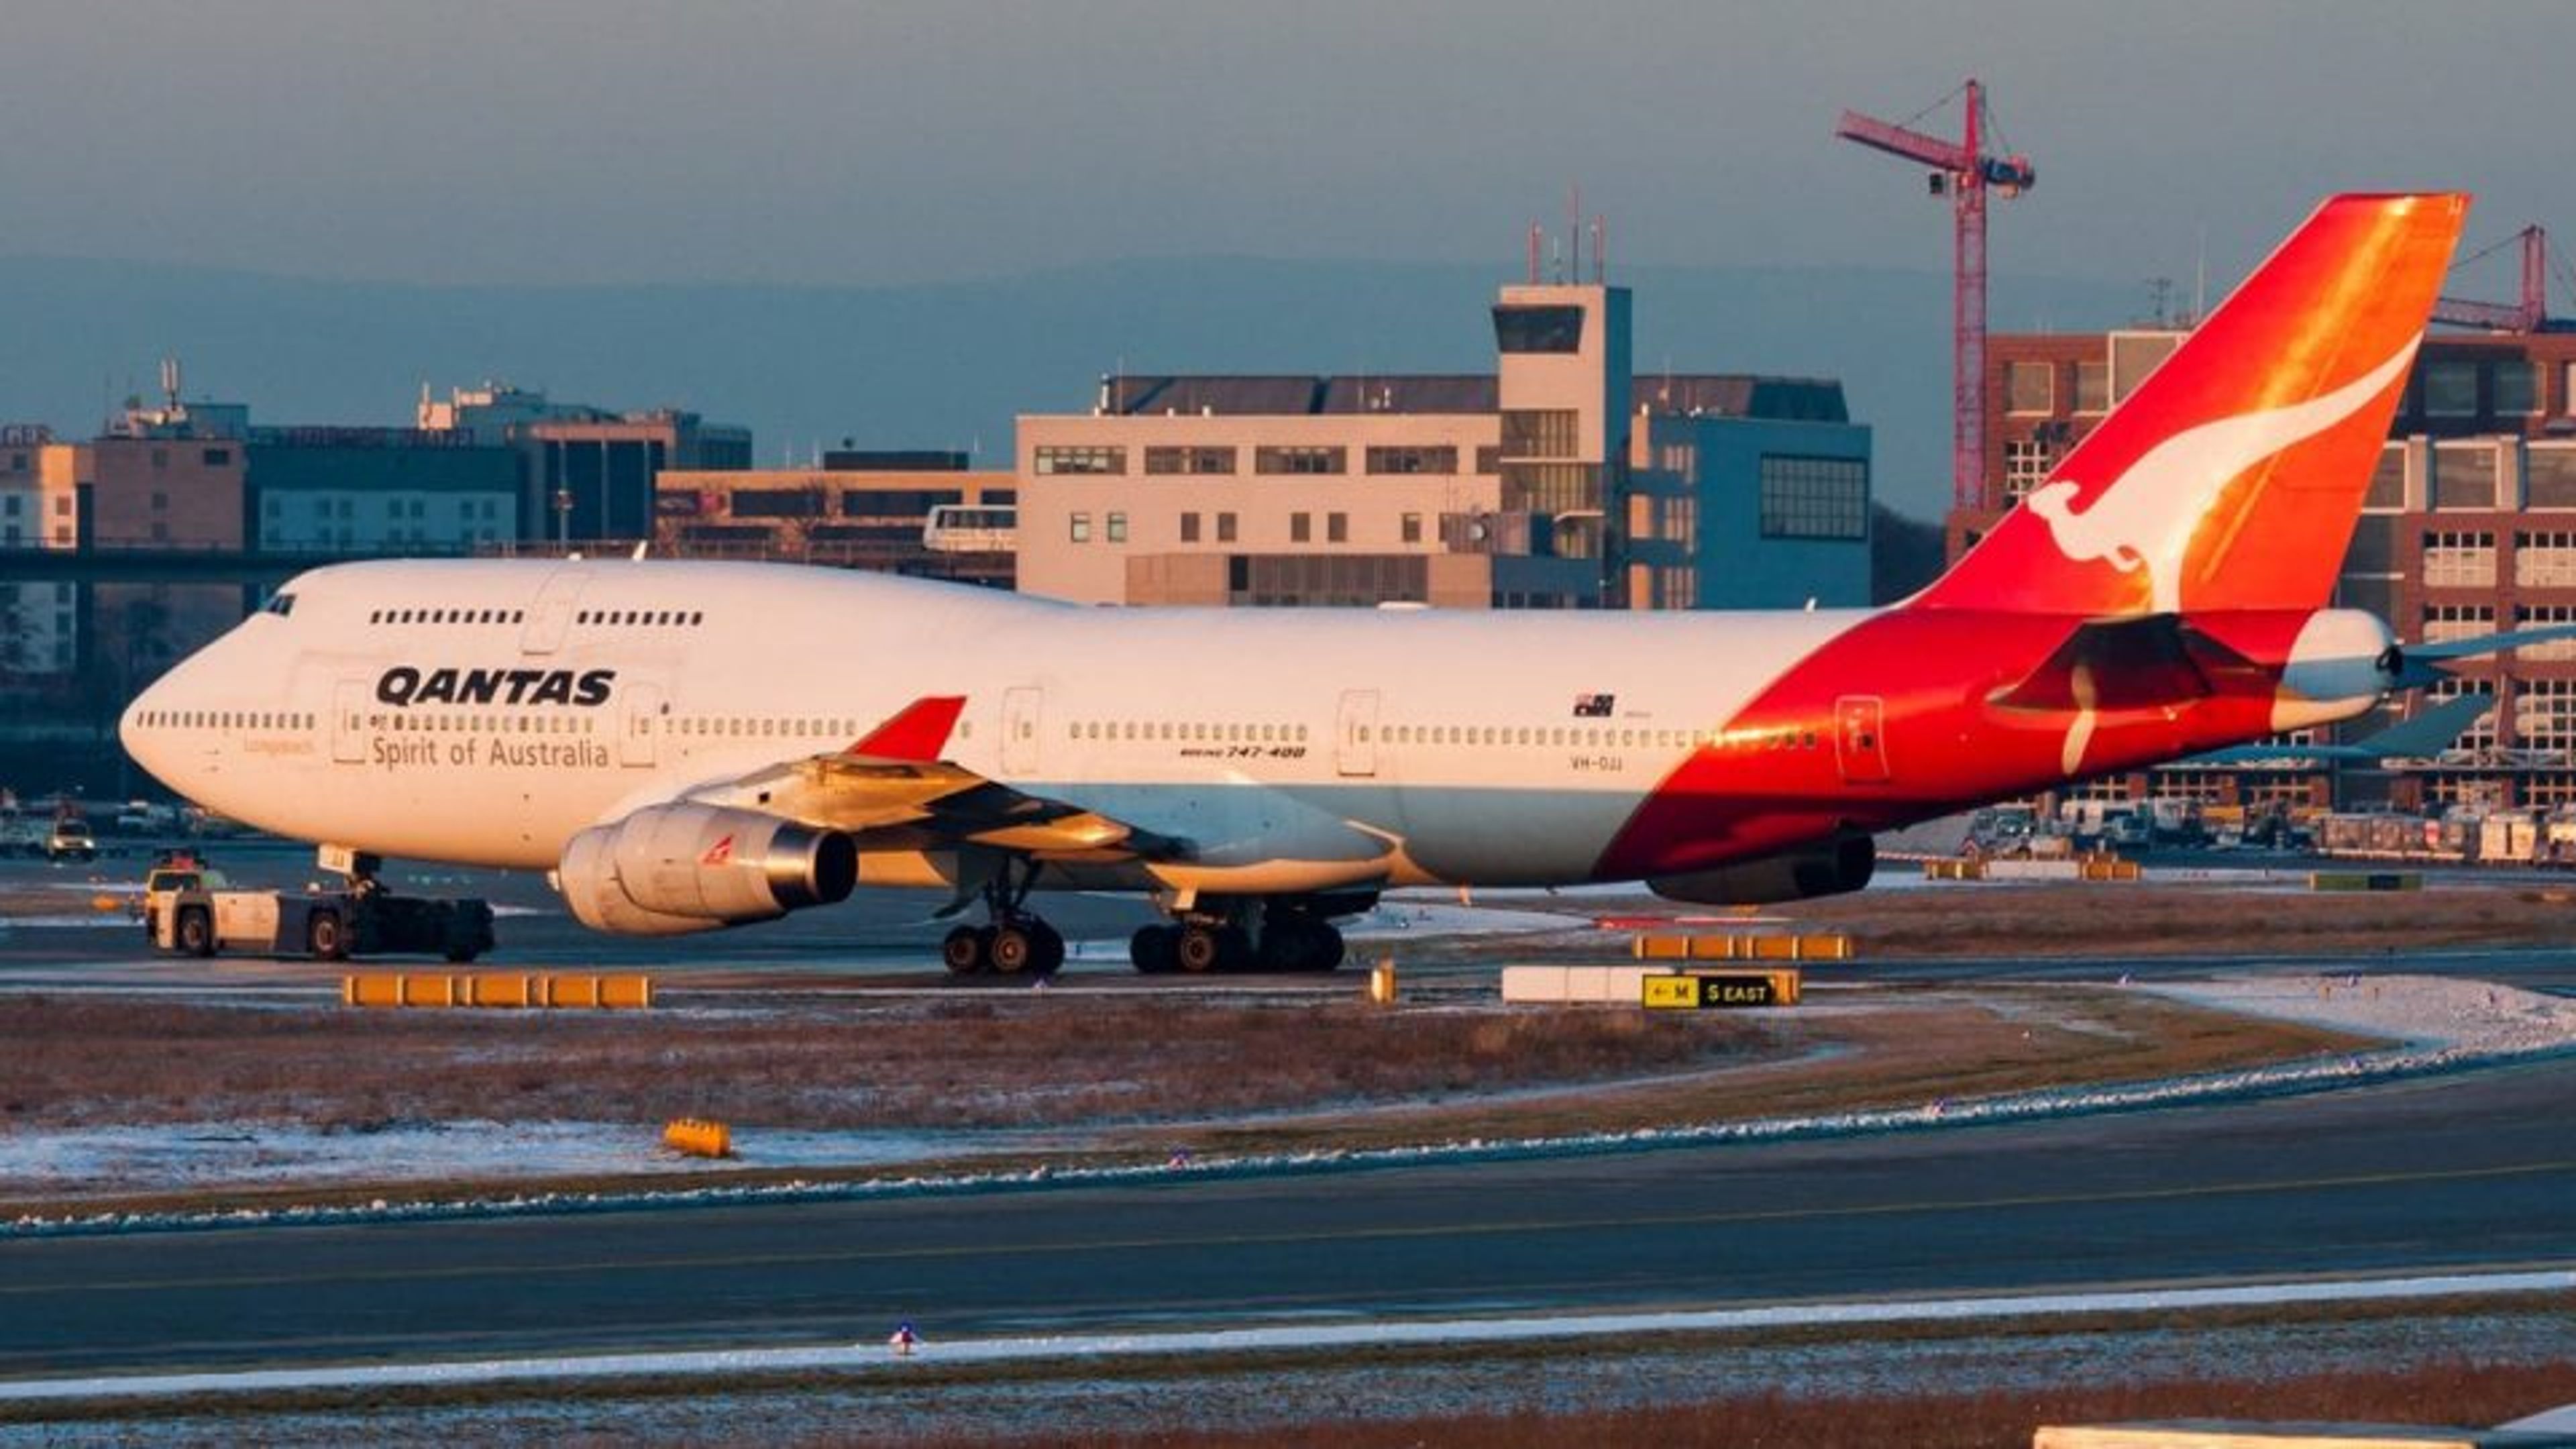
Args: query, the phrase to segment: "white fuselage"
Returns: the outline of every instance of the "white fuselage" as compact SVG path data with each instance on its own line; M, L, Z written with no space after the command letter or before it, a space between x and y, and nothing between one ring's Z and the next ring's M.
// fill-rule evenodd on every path
M1149 880L1246 889L1312 889L1350 882L1550 883L1586 880L1645 796L1785 669L1864 616L1840 612L1745 615L1086 609L1008 594L842 571L666 562L424 561L337 566L299 577L272 606L156 683L126 714L122 735L137 760L188 797L261 829L377 854L519 868L553 867L574 832L784 762L837 753L926 695L967 701L940 757L990 779L1193 844L1192 863ZM897 866L864 879L924 878Z

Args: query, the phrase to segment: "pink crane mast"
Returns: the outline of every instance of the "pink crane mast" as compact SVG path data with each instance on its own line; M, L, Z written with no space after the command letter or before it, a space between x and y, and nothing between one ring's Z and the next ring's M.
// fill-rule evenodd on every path
M1836 136L1930 167L1930 194L1952 196L1955 208L1953 505L1963 509L1981 506L1985 490L1984 410L1986 315L1986 194L1989 186L2012 198L2035 183L2035 171L2025 155L1988 156L1982 149L1981 127L1986 123L1983 86L1972 77L1964 84L1964 138L1955 142L1846 110L1836 129Z

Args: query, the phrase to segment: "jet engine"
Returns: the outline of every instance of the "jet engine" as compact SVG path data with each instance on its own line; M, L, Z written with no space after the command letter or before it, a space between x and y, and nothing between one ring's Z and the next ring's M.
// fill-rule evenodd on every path
M1873 838L1859 831L1848 831L1811 846L1779 854L1683 875L1650 878L1648 886L1658 896L1695 903L1737 905L1761 904L1857 891L1866 886L1874 873L1875 853Z
M845 832L811 828L763 813L698 804L676 804L642 809L612 824L589 828L571 838L552 880L578 920L595 930L630 935L677 934L774 919L794 910L847 899L857 880L857 851Z

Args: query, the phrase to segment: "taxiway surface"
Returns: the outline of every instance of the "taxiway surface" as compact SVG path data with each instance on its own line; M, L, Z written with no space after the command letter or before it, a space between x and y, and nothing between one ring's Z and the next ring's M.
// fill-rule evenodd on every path
M1582 1312L2550 1265L2576 1262L2576 1135L2567 1125L2576 1061L2562 1059L2341 1093L2149 1113L1821 1141L1229 1177L1182 1172L1141 1186L1024 1188L903 1197L436 1221L0 1240L0 1377L867 1339L908 1318L936 1337L1531 1312Z

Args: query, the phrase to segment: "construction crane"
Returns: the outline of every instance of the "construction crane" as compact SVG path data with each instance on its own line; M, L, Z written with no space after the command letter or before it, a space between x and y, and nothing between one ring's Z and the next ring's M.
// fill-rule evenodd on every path
M1981 128L1990 128L1981 84L1972 78L1964 82L1964 134L1955 142L1846 110L1836 129L1836 136L1930 167L1929 193L1937 198L1947 194L1954 199L1956 222L1954 277L1954 389L1953 506L1962 510L1981 506L1985 475L1983 432L1984 361L1986 329L1986 191L1991 186L2010 199L2035 184L2035 171L2023 155L1987 155L1981 148Z
M2518 302L2512 306L2444 297L2437 298L2431 318L2436 322L2508 333L2529 333L2554 330L2546 310L2546 290L2549 268L2549 257L2545 230L2535 223L2457 263L2454 270L2468 266L2491 255L2509 243L2519 242L2521 250L2521 282Z

